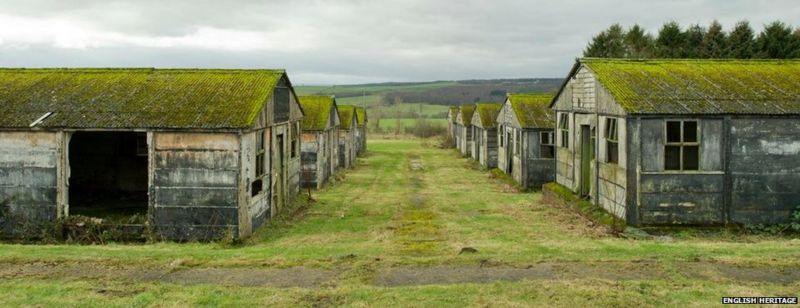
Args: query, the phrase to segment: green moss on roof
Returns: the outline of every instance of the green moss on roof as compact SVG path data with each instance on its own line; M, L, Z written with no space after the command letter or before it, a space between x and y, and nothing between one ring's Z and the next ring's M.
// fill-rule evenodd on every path
M362 127L366 124L366 111L364 107L356 107L357 125L357 126Z
M461 118L461 123L458 123L467 126L471 125L471 122L475 108L475 105L463 105L459 107L459 111Z
M794 60L627 60L605 59L583 59L579 61L595 73L599 81L628 113L657 114L800 114L800 61Z
M523 128L553 128L555 125L554 118L552 111L549 107L550 103L553 98L552 94L509 94L508 99L516 117Z
M448 115L450 118L451 123L456 123L457 116L459 109L459 107L454 106L449 108L449 113Z
M491 128L496 126L496 120L499 113L502 108L502 104L498 103L477 103L475 112L477 113L480 119L480 123L473 123L474 125L479 126L485 128Z
M255 124L258 114L273 92L274 88L285 74L283 70L154 69L150 68L128 68L124 69L0 69L0 105L4 111L0 115L0 127L15 128L26 128L38 118L49 112L54 113L36 126L47 128L247 128Z
M304 112L304 117L302 121L302 128L305 130L324 130L329 128L331 109L333 108L335 100L330 96L301 96L297 98Z
M336 109L338 110L341 123L340 126L341 129L349 130L351 127L351 123L353 122L353 118L356 113L355 111L355 107L351 105L341 105Z

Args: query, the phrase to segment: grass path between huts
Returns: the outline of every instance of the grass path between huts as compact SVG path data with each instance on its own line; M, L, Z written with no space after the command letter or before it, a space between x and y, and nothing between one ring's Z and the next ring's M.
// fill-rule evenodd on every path
M315 306L525 306L534 305L569 306L599 305L614 306L705 306L719 304L721 296L797 296L800 291L800 239L748 236L723 231L675 233L671 240L634 240L617 238L593 223L565 209L542 203L540 193L521 193L452 150L437 149L430 140L369 140L369 153L338 182L313 193L314 202L305 202L263 227L243 244L232 247L216 243L111 244L99 246L1 244L0 254L0 306L182 306L193 305L224 306L242 305Z

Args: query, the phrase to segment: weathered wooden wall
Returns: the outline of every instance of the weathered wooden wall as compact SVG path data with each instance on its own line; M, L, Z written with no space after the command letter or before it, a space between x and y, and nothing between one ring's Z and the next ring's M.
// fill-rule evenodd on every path
M331 159L330 131L311 131L302 133L301 156L301 187L306 188L320 188L327 180L331 174Z
M497 128L492 128L484 129L477 126L478 134L475 136L481 136L476 139L480 141L475 143L475 150L480 152L477 155L479 159L478 159L481 165L487 168L496 168L497 166L498 153L497 132Z
M735 117L728 120L730 124L729 131L730 158L728 162L729 178L726 184L730 190L730 218L733 222L748 223L783 223L788 221L792 211L800 206L800 118L746 117Z
M239 219L239 153L240 147L238 135L232 134L192 133L171 133L159 132L153 134L151 182L150 193L150 210L151 222L158 234L165 238L175 240L203 240L221 237L229 233L235 236L239 233L238 229Z
M39 235L38 228L44 224L53 223L58 215L58 189L59 159L60 150L58 133L46 132L0 132L0 236L18 236L25 232L31 231Z
M541 138L540 133L544 131L553 131L548 129L527 129L523 131L525 163L525 178L524 185L530 188L541 189L543 184L554 181L555 175L555 159L542 157L541 152Z

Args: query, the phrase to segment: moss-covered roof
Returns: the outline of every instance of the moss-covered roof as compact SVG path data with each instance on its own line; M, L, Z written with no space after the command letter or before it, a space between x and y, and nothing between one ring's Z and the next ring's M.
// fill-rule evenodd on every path
M555 124L553 113L549 106L554 95L548 94L508 94L508 99L516 117L522 128L553 128Z
M162 69L142 68L127 68L123 69L0 69L0 127L13 128L26 128L38 119L49 113L36 127L49 128L245 128L253 126L260 112L285 72L281 70Z
M355 107L351 105L339 105L337 108L341 122L340 127L342 129L349 130L351 127L351 123L353 122L353 118L356 113L355 111Z
M299 102L304 112L304 117L302 121L302 126L303 130L325 130L329 128L331 110L335 104L335 99L330 96L298 96Z
M357 125L357 126L362 127L366 124L366 111L364 107L356 107Z
M458 111L459 111L459 107L455 106L451 107L449 109L448 117L450 117L451 124L452 123L456 123Z
M480 123L474 123L472 124L484 128L491 128L496 126L496 120L498 115L502 108L502 104L498 103L476 103L476 107L475 112L480 119Z
M461 118L461 122L460 124L467 126L471 125L471 122L473 114L475 109L475 105L462 105L459 107L459 111Z
M629 113L648 114L800 114L800 61L794 60L626 60L604 59L582 59L578 61L595 73L602 85L609 90L619 104Z

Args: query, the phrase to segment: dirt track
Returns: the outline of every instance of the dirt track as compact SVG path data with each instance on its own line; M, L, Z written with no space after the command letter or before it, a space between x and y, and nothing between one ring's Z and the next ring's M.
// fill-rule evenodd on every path
M567 262L548 262L531 265L523 268L473 265L417 267L387 267L377 269L368 280L371 285L389 287L415 285L477 283L490 283L499 281L600 279L605 280L636 280L663 279L673 275L680 277L717 281L727 281L762 282L788 284L800 281L800 269L779 269L764 267L744 267L720 263L700 262L688 262L665 264L653 262L599 262L589 263ZM289 287L312 288L335 284L351 268L323 269L297 267L282 269L254 268L194 268L115 266L80 263L32 263L18 264L0 264L0 279L36 278L41 279L86 280L116 280L132 282L156 282L182 284L207 284L252 287Z

